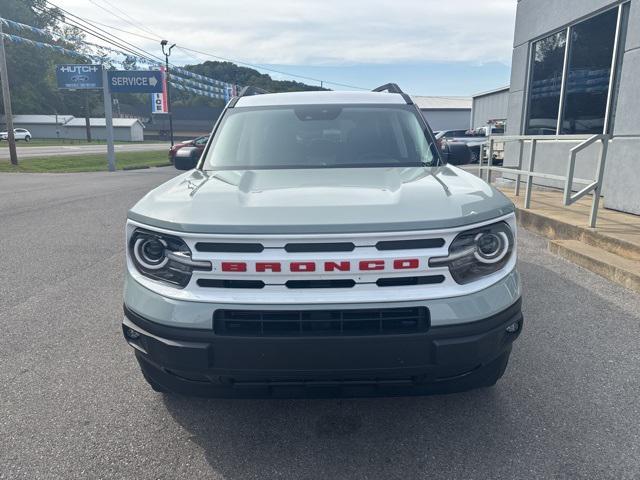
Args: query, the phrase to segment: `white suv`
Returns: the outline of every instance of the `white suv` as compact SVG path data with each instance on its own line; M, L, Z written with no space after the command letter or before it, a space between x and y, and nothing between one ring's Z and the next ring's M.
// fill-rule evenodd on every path
M516 225L513 205L505 196L472 174L443 163L431 131L416 105L393 83L370 92L312 92L248 95L233 98L222 114L201 157L181 148L174 161L178 169L191 169L150 192L129 211L126 230L127 252L123 331L126 341L133 347L144 376L156 391L225 396L388 395L445 392L493 385L504 373L511 349L522 328L520 281L516 268Z
M20 128L14 128L14 136L16 141L20 140L24 140L25 142L29 142L32 137L31 133L26 129ZM0 140L8 140L8 132L4 131L0 133Z

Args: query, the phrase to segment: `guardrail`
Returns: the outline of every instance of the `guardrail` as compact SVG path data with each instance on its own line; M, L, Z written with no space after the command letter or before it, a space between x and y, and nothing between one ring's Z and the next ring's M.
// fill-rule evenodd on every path
M519 196L522 177L526 178L524 209L530 208L534 177L564 182L563 206L569 206L591 192L593 197L589 223L593 229L596 225L601 193L610 135L597 134L592 136L587 135L529 136L524 135L516 136L493 136L489 137L486 147L481 147L479 158L479 176L483 178L483 171L486 171L486 181L491 184L492 172L498 172L515 174L515 195ZM548 143L550 142L581 142L570 150L566 176L539 172L534 171L538 143ZM597 142L600 142L601 148L596 167L596 176L595 180L574 178L575 168L578 153ZM495 142L515 142L519 143L518 167L500 167L492 165ZM526 170L522 166L525 143L529 143L529 164ZM574 194L572 194L574 184L581 184L586 186ZM487 148L487 164L483 166L483 148Z

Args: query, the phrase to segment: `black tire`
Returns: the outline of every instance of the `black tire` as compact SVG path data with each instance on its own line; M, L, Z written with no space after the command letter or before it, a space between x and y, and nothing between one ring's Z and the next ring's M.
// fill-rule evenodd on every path
M24 142L30 142L31 138L31 137L27 135L24 140L26 141Z

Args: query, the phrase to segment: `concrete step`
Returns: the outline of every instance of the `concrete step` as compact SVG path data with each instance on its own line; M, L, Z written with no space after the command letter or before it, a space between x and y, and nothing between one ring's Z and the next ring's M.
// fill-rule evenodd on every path
M564 258L625 287L636 292L640 293L640 260L636 260L621 256L607 251L603 251L600 247L587 244L577 240L551 240L549 243L549 250L553 253L558 255Z
M629 241L613 235L618 232L603 231L582 226L562 220L559 216L552 216L547 213L542 214L530 209L517 208L517 214L520 226L553 240L575 240L598 249L599 253L610 253L620 257L640 262L640 243ZM624 230L624 226L620 226L620 230Z

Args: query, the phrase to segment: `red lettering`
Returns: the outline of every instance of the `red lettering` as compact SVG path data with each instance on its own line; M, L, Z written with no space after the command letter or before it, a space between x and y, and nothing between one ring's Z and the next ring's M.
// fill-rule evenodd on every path
M247 270L247 264L244 262L223 262L222 261L221 266L223 272L246 272Z
M314 272L315 270L315 263L313 262L293 262L290 264L290 268L291 272Z
M281 264L278 262L257 262L256 265L256 272L266 272L268 269L272 272L281 272Z
M417 269L419 266L419 259L397 259L399 260L394 260L393 267L393 268L397 270L408 269Z
M363 271L374 270L383 270L384 268L384 260L369 260L367 261L360 261L359 265L359 269Z
M330 261L332 262L325 262L324 265L324 271L327 272L332 272L337 270L340 271L350 271L350 262L346 261L336 262Z

